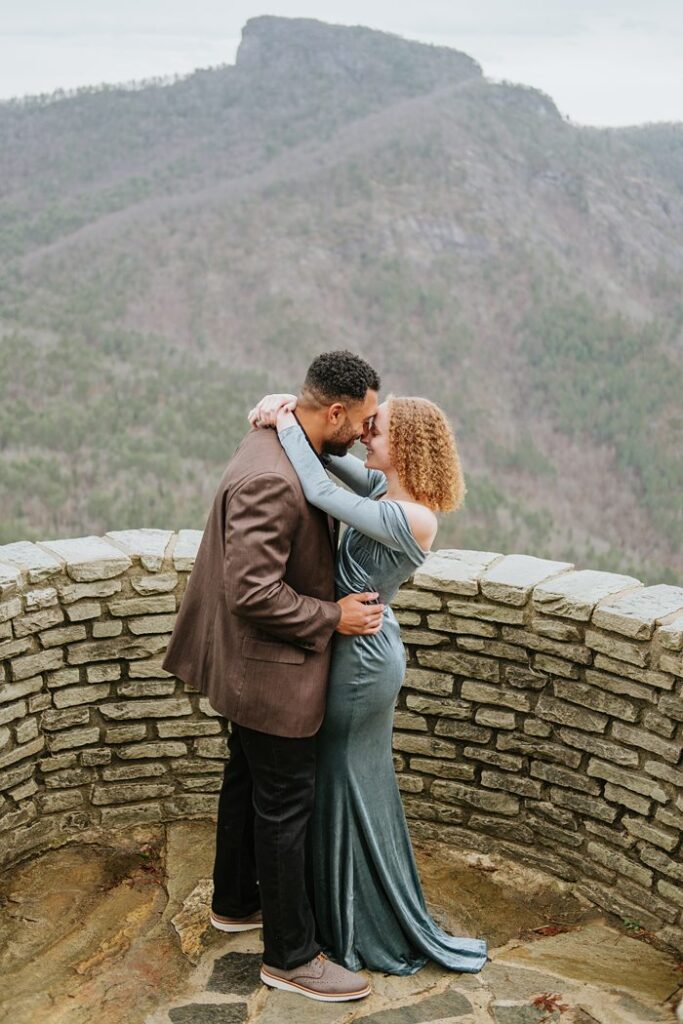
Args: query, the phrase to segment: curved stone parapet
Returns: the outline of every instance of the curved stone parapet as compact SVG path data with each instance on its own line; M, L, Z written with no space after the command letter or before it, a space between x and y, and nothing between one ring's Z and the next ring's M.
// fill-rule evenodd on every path
M679 849L683 820L683 587L643 585L632 577L588 570L525 555L456 550L435 552L393 601L408 651L408 670L395 715L394 749L397 774L413 834L528 862L569 881L592 902L653 932L670 945L683 950L683 867ZM227 725L195 690L165 673L160 665L202 532L134 529L93 537L0 546L0 859L6 864L93 830L214 814L226 753Z
M592 902L655 933L675 948L683 948L683 866L679 855L683 812L681 752L683 739L683 587L645 586L632 577L587 570L526 555L471 551L440 551L431 556L394 603L409 652L409 668L396 715L394 741L399 782L415 833L528 862L572 882Z
M15 543L0 548L0 862L7 863L93 829L214 814L227 748L227 725L195 690L161 670L161 663L202 532L145 529L38 543Z

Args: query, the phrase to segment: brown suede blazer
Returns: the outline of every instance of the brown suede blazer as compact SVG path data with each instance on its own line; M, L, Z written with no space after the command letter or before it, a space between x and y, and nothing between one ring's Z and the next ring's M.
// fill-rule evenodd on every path
M319 729L324 713L332 636L342 613L334 598L335 521L306 502L295 471L280 444L275 429L250 430L237 449L219 484L161 667L206 694L212 707L230 720L256 730L286 737L311 736Z

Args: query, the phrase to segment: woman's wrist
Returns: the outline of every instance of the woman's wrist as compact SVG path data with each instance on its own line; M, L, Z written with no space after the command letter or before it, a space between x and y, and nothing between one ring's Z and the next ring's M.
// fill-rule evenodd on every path
M297 420L290 408L286 406L278 411L276 423L278 434L282 433L286 430L297 425Z

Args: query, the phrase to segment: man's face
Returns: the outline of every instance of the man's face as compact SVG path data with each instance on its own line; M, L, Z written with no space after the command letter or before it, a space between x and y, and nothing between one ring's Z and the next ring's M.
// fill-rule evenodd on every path
M330 407L328 414L327 428L328 432L323 443L323 452L332 455L345 455L357 440L366 435L371 425L378 406L376 390L367 390L364 400L348 404L336 403Z

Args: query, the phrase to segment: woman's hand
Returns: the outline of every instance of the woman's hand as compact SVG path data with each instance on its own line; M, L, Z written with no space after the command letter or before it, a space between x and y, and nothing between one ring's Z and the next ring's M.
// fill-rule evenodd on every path
M298 402L295 395L283 393L265 395L249 413L248 418L252 428L265 427L276 427L279 411L287 405L292 411ZM296 421L292 416L290 426Z
M276 426L279 433L288 427L296 425L296 419L293 413L293 409L296 403L296 399L295 402L281 406L277 414Z

